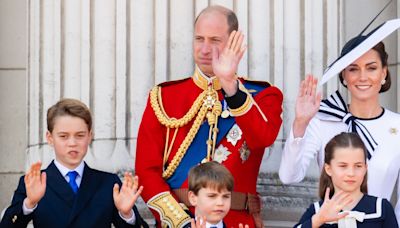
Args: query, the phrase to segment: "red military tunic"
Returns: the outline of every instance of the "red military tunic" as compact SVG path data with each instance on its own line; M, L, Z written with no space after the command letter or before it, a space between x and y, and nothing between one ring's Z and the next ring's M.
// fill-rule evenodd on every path
M241 79L242 83L254 83L263 87L252 99L250 94L254 92L243 87L239 88L247 93L247 100L242 106L231 111L234 115L234 121L241 131L241 136L236 143L228 142L229 137L223 136L216 148L222 145L227 152L220 161L232 174L234 178L234 192L256 194L256 184L260 166L265 149L275 141L282 122L281 118L283 97L281 92L278 88L271 86L267 83L251 82ZM177 209L174 201L179 200L172 190L167 180L162 177L165 166L171 162L192 126L195 117L185 125L179 128L165 165L163 161L165 148L170 146L175 130L171 129L166 144L167 128L161 124L157 117L149 99L143 116L139 131L136 156L136 172L144 189L142 193L143 198L153 210L152 211L158 222L161 214L165 223L168 219L167 225L174 226L188 222L188 218L181 215L182 209ZM196 99L207 88L207 83L201 74L196 71L193 77L177 81L160 84L161 92L158 96L162 101L162 109L167 116L179 119L186 115ZM255 227L253 218L247 210L231 210L224 219L227 227L237 227L239 223L247 224L251 227ZM218 92L219 100L223 100L224 96L218 83L214 83L214 87ZM179 188L187 188L187 173L185 179ZM232 201L235 200L233 195ZM171 217L170 219L164 217Z

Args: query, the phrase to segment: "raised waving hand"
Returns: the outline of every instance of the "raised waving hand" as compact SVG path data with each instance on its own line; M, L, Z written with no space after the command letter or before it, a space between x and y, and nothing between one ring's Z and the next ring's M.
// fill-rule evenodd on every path
M143 186L139 186L139 180L138 176L133 177L131 173L125 171L124 178L121 188L120 188L118 184L114 184L113 193L114 204L118 210L124 218L128 218L132 217L132 209L137 199L140 195L143 190Z
M41 172L41 167L42 163L40 161L31 165L30 169L29 169L24 178L26 193L27 196L24 201L26 207L30 209L34 208L37 204L43 197L45 193L46 189L46 181L47 177L45 172Z
M220 82L222 87L228 96L231 96L235 94L237 90L237 81L236 74L238 67L240 61L247 47L242 45L244 37L243 33L240 31L232 31L230 35L227 44L220 54L217 47L213 47L212 54L212 65L213 71L216 76Z
M295 119L293 125L293 133L295 138L299 137L303 137L306 129L309 123L318 111L322 97L321 93L316 91L318 79L311 75L307 75L307 77L301 82L297 99L296 98L295 113Z
M352 202L352 199L351 199L349 194L342 191L335 193L331 199L329 199L329 194L330 190L331 189L327 188L325 194L324 202L323 203L318 213L315 214L312 218L312 227L319 227L325 223L337 221L347 216L349 212L345 212L340 214L339 213L344 207Z

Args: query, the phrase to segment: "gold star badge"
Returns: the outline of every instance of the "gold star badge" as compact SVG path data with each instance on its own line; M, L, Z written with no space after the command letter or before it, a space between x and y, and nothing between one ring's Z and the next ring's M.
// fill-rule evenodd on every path
M390 134L397 135L398 131L398 129L393 127L394 128L390 128L389 130Z

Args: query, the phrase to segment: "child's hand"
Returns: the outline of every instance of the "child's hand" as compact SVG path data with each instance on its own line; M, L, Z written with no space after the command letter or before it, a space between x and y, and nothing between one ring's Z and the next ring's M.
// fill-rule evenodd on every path
M348 198L351 196L349 194L342 191L335 193L333 197L329 200L329 194L330 190L328 187L326 190L324 202L319 211L319 212L312 217L312 226L314 227L318 227L322 225L327 222L331 222L336 221L343 218L349 214L347 213L341 213L339 216L339 212L347 205L352 202L352 199Z
M206 228L206 217L204 216L203 218L197 217L196 221L193 219L191 219L191 228Z
M42 172L42 174L40 169L42 164L41 162L37 162L33 164L32 165L26 174L24 178L25 185L27 197L24 201L26 207L30 209L34 208L37 203L41 200L45 193L46 187L46 172Z
M124 218L131 218L132 216L132 209L137 199L140 195L143 189L143 185L138 188L138 175L133 178L131 173L125 172L124 179L121 189L120 189L118 184L115 184L113 190L113 197L115 206Z

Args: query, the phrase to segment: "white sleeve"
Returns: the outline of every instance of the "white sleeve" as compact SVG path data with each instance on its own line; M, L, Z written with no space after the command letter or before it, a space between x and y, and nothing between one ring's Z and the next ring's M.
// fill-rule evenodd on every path
M131 210L132 212L132 216L130 218L126 218L122 216L122 214L118 211L120 217L127 223L131 225L134 225L136 221L136 217L134 212L132 208Z
M32 213L37 207L37 204L32 208L31 209L27 208L26 203L25 205L25 200L27 199L24 199L22 206L23 213L24 215L28 215Z
M293 133L293 129L290 130L290 133L286 141L282 154L281 162L279 170L279 176L281 180L284 184L297 183L303 180L306 174L308 168L310 164L311 160L315 160L316 156L320 151L321 146L322 142L320 136L321 132L320 125L320 120L314 117L310 122L303 137L304 138L294 138Z
M397 220L400 226L400 173L398 173L397 188L397 201L395 207L395 212Z

